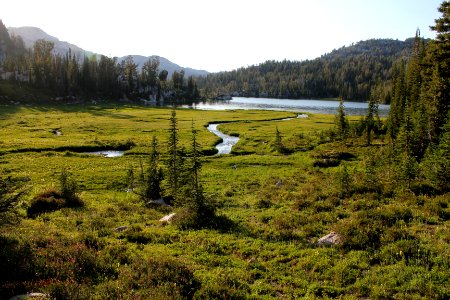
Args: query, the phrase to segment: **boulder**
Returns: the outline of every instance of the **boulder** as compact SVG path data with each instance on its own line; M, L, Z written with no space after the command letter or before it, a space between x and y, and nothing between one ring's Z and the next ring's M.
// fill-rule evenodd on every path
M163 217L158 221L168 223L170 224L172 221L172 220L176 214L177 213L172 213L170 214L169 214Z
M22 300L29 299L44 300L51 299L51 298L48 294L35 292L31 292L23 295L18 295L11 298L9 299L12 300Z
M117 228L116 227L116 232L122 232L128 229L128 226L121 226Z
M334 232L330 232L330 233L322 237L317 241L317 245L333 245L340 244L341 242L341 237L338 233Z

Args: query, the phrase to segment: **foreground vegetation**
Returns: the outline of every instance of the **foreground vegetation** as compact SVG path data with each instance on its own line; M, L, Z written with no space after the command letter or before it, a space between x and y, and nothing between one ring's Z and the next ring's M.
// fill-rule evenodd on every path
M28 193L24 199L21 222L2 226L0 238L2 271L0 280L2 298L31 291L46 292L54 297L71 299L138 298L285 298L314 297L429 298L445 299L450 296L449 193L433 193L425 189L426 177L418 176L408 189L397 176L397 171L378 158L388 148L386 139L380 134L368 147L365 137L350 137L342 141L332 134L334 116L317 115L284 121L279 120L294 115L286 112L251 111L209 112L177 109L180 143L189 146L192 119L197 120L199 148L208 154L218 139L203 127L209 122L236 121L220 125L221 130L241 137L232 155L204 157L201 178L205 194L214 201L219 220L214 226L196 230L186 230L174 224L161 223L158 219L174 211L171 207L145 205L137 194L127 192L127 170L148 161L153 134L163 146L168 138L170 110L130 107L93 107L65 106L56 108L28 107L2 107L0 124L2 137L0 161L3 177L17 178ZM25 217L25 211L34 197L51 188L58 190L62 170L66 170L77 183L84 206L64 207L56 211ZM121 147L126 144L130 147L121 158L108 158L84 154L77 151L100 146L110 148ZM317 246L317 239L331 231L339 232L343 242L333 246ZM277 129L287 154L280 153L275 143ZM314 164L324 161L333 161L334 167ZM168 151L161 147L163 162ZM350 119L350 127L360 119ZM55 129L61 130L62 136L55 135Z
M377 107L381 95L372 89L366 117L347 118L342 100L335 116L310 115L306 118L294 118L294 113L261 111L218 111L174 110L117 105L87 106L2 106L0 112L0 298L37 290L57 299L122 299L307 298L450 299L450 184L449 44L450 40L449 24L450 2L444 1L439 9L444 16L436 21L437 39L426 44L417 33L410 62L398 62L393 70L390 114L386 120L378 118ZM213 156L218 139L204 128L211 122L221 122L220 130L240 138L231 155ZM101 149L125 150L124 157L108 158L84 153ZM27 91L1 83L0 87L14 93ZM325 242L323 235L334 237Z

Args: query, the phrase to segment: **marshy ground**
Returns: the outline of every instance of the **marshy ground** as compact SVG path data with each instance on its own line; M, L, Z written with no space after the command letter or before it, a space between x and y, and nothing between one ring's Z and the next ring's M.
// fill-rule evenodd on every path
M215 298L245 298L282 299L326 297L359 298L427 298L444 299L450 297L450 219L449 194L430 195L423 191L398 188L393 170L379 161L370 175L367 169L369 157L377 157L387 143L380 135L370 147L361 138L350 138L344 142L333 140L328 132L334 127L334 115L311 115L307 118L295 118L297 113L266 111L219 111L177 110L180 143L188 147L193 120L198 131L198 141L204 153L212 154L219 138L207 130L208 123L220 123L221 132L241 137L230 155L204 156L201 178L206 194L216 203L219 215L227 219L219 229L182 230L174 225L160 224L159 219L173 210L169 207L147 208L134 193L127 192L127 169L147 163L152 136L157 136L164 159L171 109L119 106L0 107L0 169L5 175L26 178L27 195L20 224L0 228L1 270L12 270L0 276L2 298L29 291L39 291L74 299ZM33 196L57 185L59 175L65 168L77 182L85 205L81 208L65 208L31 218L25 216L26 207ZM342 236L342 243L335 246L317 246L317 239L335 230ZM125 156L110 158L81 153L99 149L123 149ZM279 153L274 146L276 127L280 132L286 153ZM342 181L344 164L348 174L348 183ZM375 189L367 183L375 178L378 185ZM332 163L313 167L318 160Z

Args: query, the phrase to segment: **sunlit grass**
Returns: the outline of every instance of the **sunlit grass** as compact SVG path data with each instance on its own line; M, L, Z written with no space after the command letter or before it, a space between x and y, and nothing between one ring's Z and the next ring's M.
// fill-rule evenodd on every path
M366 156L377 151L385 141L377 139L374 146L367 147L362 139L352 138L344 142L328 142L325 132L333 127L334 115L316 115L284 121L279 120L297 115L288 112L254 111L218 111L176 110L181 144L189 148L192 121L199 130L198 140L203 150L212 149L218 138L205 128L209 122L225 122L218 128L228 134L239 134L240 140L230 155L204 157L201 178L206 194L216 202L219 215L227 217L231 222L227 228L183 231L172 225L163 225L157 220L173 210L169 208L147 208L133 192L127 192L126 174L131 165L137 171L141 162L146 166L152 135L157 136L164 161L169 123L170 109L127 106L62 106L57 108L21 107L2 107L0 114L0 169L4 174L29 178L27 202L36 194L49 187L57 186L60 170L68 170L79 184L85 207L75 209L65 208L55 212L42 214L34 219L26 218L17 226L1 228L0 233L31 240L94 241L103 245L95 253L118 268L120 275L117 279L104 279L127 294L131 289L127 277L133 270L129 262L140 257L162 260L172 259L191 269L194 277L202 282L198 298L209 298L233 291L248 298L350 297L397 298L444 298L450 293L448 285L450 253L448 245L450 236L448 194L435 196L416 195L408 191L396 190L387 178L388 170L379 170L384 177L380 178L385 190L383 195L364 191L364 161ZM333 230L350 232L354 229L367 232L380 237L380 244L374 250L358 243L357 235L349 247L318 247L315 243L319 237ZM342 166L326 168L313 167L314 159L325 153L350 153L353 157L344 161L353 176L354 194L340 198L337 178ZM134 144L122 157L108 158L80 153L70 150L82 146L101 146L114 148L131 140ZM289 154L278 154L273 146L277 126ZM81 284L100 299L106 295L106 286ZM117 230L121 225L128 227L123 233ZM56 128L62 132L61 136L54 135ZM111 258L112 252L122 259Z

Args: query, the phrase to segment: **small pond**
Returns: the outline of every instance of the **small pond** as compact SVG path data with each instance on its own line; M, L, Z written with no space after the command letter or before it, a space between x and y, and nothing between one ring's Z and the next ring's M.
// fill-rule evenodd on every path
M93 155L97 155L106 157L110 158L115 157L119 157L124 155L124 151L114 150L103 150L103 151L85 152L85 154Z

